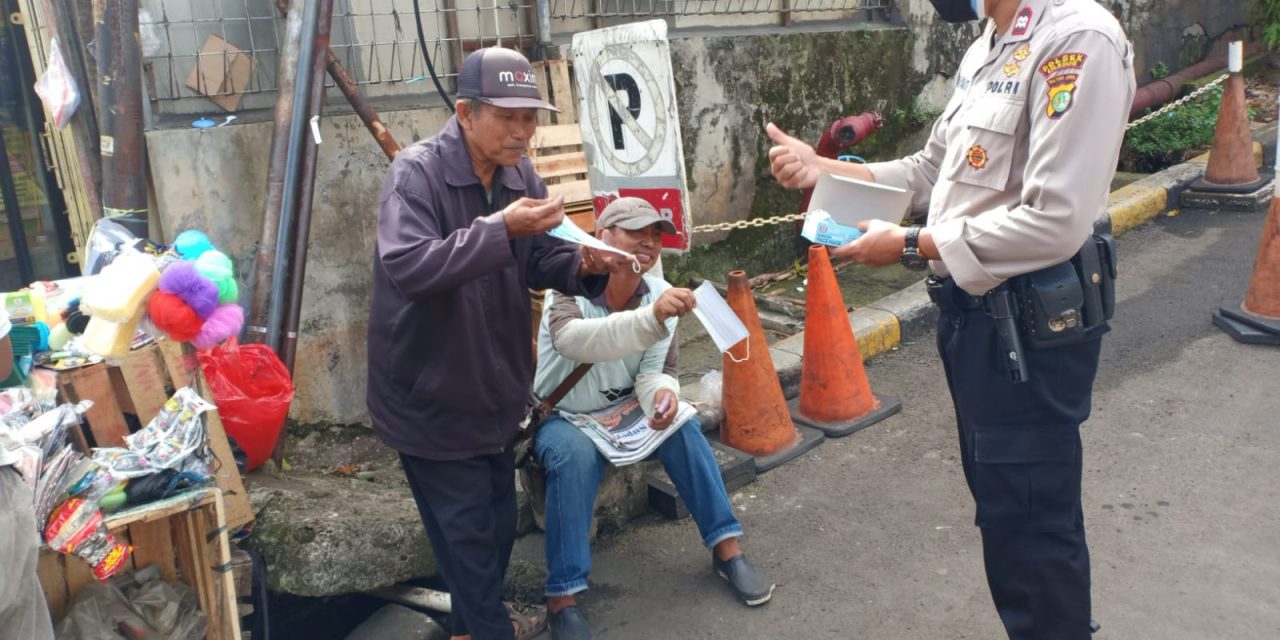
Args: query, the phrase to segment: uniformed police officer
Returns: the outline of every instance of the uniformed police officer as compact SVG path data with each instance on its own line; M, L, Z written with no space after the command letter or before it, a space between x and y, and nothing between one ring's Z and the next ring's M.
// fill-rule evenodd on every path
M990 298L1045 269L1069 261L1091 237L1095 221L1102 217L1135 88L1131 48L1116 19L1093 0L930 0L944 21L959 22L991 18L978 40L971 45L956 74L954 94L920 153L895 161L861 166L817 157L811 147L768 125L767 132L777 145L770 152L773 175L786 188L812 187L822 170L914 190L913 211L928 214L925 228L871 221L861 239L832 251L834 256L878 267L899 261L910 268L932 270L931 293L939 304L938 345L955 405L965 477L976 503L976 523L981 529L988 582L997 610L1011 639L1087 638L1091 627L1089 562L1080 497L1082 454L1078 427L1088 417L1104 322L1070 345L1020 351L1021 383L1012 381L1009 352Z

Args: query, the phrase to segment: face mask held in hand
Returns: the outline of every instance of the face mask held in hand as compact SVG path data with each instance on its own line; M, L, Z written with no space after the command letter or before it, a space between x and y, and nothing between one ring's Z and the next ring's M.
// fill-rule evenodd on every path
M747 353L740 359L728 350L748 338L748 330L732 309L709 282L705 281L693 291L698 302L693 310L695 315L702 323L720 351L727 354L729 358L735 362L745 362L749 357L749 342L746 349Z
M986 0L930 0L942 19L950 23L961 23L986 18Z

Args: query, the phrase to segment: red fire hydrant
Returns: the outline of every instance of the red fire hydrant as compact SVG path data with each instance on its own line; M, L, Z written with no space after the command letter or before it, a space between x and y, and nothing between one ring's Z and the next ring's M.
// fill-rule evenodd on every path
M830 158L836 158L841 151L849 148L863 141L871 134L883 126L884 122L880 114L875 112L865 112L859 115L844 117L834 122L822 135L815 149L819 156ZM801 210L807 212L813 189L804 190Z

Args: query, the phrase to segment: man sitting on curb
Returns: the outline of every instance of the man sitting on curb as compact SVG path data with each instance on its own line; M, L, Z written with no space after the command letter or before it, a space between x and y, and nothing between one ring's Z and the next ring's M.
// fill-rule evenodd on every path
M654 429L679 428L655 451L697 524L705 546L713 550L713 569L728 581L737 597L751 607L769 601L774 584L748 562L738 542L744 531L734 514L713 453L694 418L682 425L671 424L678 410L677 344L674 339L677 320L696 306L692 291L673 287L655 276L626 272L613 274L604 293L594 298L573 297L551 292L541 320L535 393L544 399L581 363L596 363L555 408L564 412L587 413L605 409L634 393ZM534 448L546 471L546 555L549 572L546 588L553 640L591 639L590 627L575 601L575 594L586 589L590 565L589 531L597 493L607 462L584 432L563 418L555 415L540 428ZM659 258L662 232L675 233L675 227L646 202L637 198L620 198L609 205L598 218L598 236L603 242L634 255L646 273Z

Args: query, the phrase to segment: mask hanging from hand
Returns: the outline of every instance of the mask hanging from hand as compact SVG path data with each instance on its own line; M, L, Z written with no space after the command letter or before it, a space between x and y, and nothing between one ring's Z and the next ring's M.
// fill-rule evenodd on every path
M986 0L930 0L942 19L950 23L961 23L986 18Z

